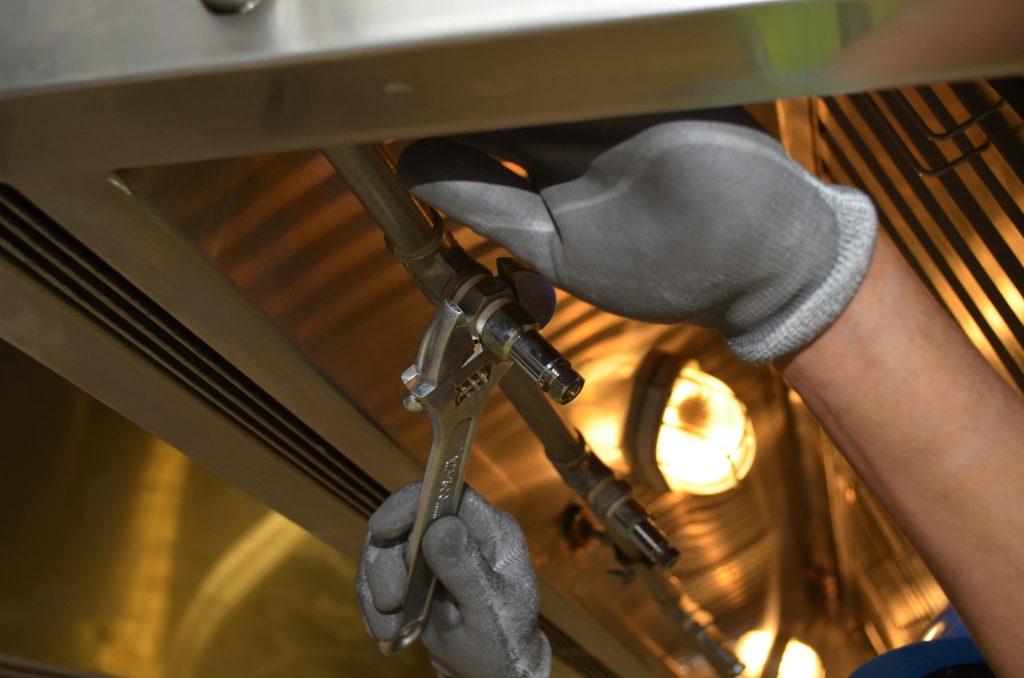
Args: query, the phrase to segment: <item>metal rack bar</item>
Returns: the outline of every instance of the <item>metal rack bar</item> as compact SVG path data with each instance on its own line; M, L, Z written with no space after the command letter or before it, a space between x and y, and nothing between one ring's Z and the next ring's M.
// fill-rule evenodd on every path
M934 141L941 141L950 139L979 124L992 115L998 112L1005 101L1001 99L979 113L962 122L944 130L936 131L931 128L905 96L900 91L894 91L894 95L900 106L908 115L921 132L928 138Z

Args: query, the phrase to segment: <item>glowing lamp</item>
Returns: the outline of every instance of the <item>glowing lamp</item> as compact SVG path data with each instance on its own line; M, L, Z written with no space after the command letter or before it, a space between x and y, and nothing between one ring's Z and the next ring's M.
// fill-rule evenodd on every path
M779 664L777 674L778 678L825 678L825 671L820 658L813 648L795 639L790 639L785 646ZM736 654L746 667L743 676L760 676L768 659L768 656L774 642L774 634L766 630L756 630L741 635L736 644Z
M736 487L751 469L756 451L755 434L744 405L724 382L701 370L696 360L681 364L679 357L656 352L647 357L637 372L637 379L623 441L635 473L648 484L670 491L706 495L716 494Z

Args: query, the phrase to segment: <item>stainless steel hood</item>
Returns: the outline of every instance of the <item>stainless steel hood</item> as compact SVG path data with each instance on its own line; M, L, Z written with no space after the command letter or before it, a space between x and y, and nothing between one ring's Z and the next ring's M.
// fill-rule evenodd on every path
M327 146L495 127L878 89L889 86L1014 74L1024 70L1019 3L996 0L973 5L916 1L643 3L579 2L396 3L265 0L244 16L213 16L196 0L94 0L63 9L17 0L0 7L0 243L0 337L349 556L357 555L368 512L390 491L417 477L429 440L424 421L402 410L399 374L409 363L431 309L386 252L378 231L317 150ZM586 369L599 371L611 355L639 358L652 346L698 354L704 366L748 390L765 448L748 483L721 501L648 492L644 497L686 552L678 576L732 638L755 626L814 637L831 667L848 667L871 652L913 636L942 598L924 568L891 574L891 587L860 594L893 557L914 558L817 430L771 370L743 371L714 339L690 328L661 328L623 321L563 295L548 338ZM545 622L561 659L585 674L700 675L706 670L637 586L616 579L614 557L596 543L571 548L560 523L571 496L544 461L539 445L505 401L498 400L487 413L470 480L524 523L540 573ZM905 126L887 92L848 98L808 99L759 107L794 151L825 176L866 185L924 275L1009 378L1021 369L1019 338L1001 303L1014 310L1020 284L1005 253L991 236L969 239L970 226L940 222L964 196L957 186L917 232L883 179L904 172L882 125ZM1021 198L1001 160L987 180L979 166L1013 144L993 131L990 144L940 178L921 178L926 189L964 175L968 186L985 185L1005 212ZM926 125L948 131L994 104L988 84L977 84L980 102L950 103L942 114L924 94L904 93ZM958 159L952 145L982 146L981 122L937 151L908 149L926 173ZM479 258L493 263L497 248L462 229L456 235ZM950 251L957 252L970 279L957 288L942 271ZM843 549L869 542L879 559L865 564ZM900 620L886 617L885 603L908 591ZM998 118L1020 139L1013 106L999 105ZM896 190L909 205L924 195L910 178ZM883 122L863 116L870 103L882 108ZM1013 232L998 230L1019 263Z

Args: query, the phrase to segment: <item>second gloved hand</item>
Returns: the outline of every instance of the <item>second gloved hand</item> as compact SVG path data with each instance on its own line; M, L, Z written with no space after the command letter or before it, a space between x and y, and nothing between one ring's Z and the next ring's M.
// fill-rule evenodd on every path
M745 125L703 120L668 120L663 117L528 129L418 142L404 152L398 168L411 193L502 244L561 287L598 306L618 314L652 322L686 322L719 329L741 360L766 362L796 350L818 336L848 304L866 271L873 249L877 218L869 198L854 189L824 184L794 163L774 139ZM715 111L716 118L744 121L742 110ZM528 181L503 166L496 156L525 168Z
M520 527L511 516L490 504L468 486L464 492L458 516L441 518L426 531L421 549L427 564L440 580L421 638L440 673L461 678L511 678L547 676L550 670L550 649L546 638L537 626L539 601L534 572ZM390 640L396 637L402 624L401 604L406 584L405 548L418 506L420 483L411 484L389 497L371 518L356 583L358 600L369 635L378 640Z

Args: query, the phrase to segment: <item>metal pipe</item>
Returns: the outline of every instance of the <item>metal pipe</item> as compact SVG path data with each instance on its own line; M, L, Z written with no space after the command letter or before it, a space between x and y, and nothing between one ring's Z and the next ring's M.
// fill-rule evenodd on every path
M677 579L665 571L679 555L654 521L632 497L628 484L618 479L589 449L584 439L538 391L526 376L510 370L501 383L501 388L519 413L541 441L552 464L602 523L608 534L645 581L655 600L665 613L721 677L731 678L743 672L743 664L726 648L710 614L703 611L684 594Z
M499 385L522 417L544 445L548 455L554 463L569 464L578 461L582 449L580 434L568 424L560 411L550 405L527 376L516 371L509 371Z
M724 637L714 624L713 618L684 593L679 580L666 572L649 567L638 568L653 596L664 612L678 627L721 678L733 678L739 675L745 670L745 666L724 644Z
M394 161L384 144L369 145L324 149L325 155L383 232L388 249L404 266L431 303L439 304L446 298L454 297L457 288L469 278L489 276L489 272L469 257L445 230L437 214L410 195L399 182Z
M492 276L490 272L468 256L445 230L437 215L406 192L397 178L394 162L385 146L374 145L326 149L324 153L385 234L389 249L403 264L431 302L439 304L446 299L455 300L471 320L483 344L502 360L511 360L555 400L563 404L575 398L585 382L566 359L537 332L535 319L521 308L509 282Z
M544 445L549 459L569 485L608 528L609 534L618 539L620 549L632 560L640 560L665 568L671 567L680 555L653 520L633 497L628 483L620 479L590 450L581 434L570 426L556 409L541 395L525 376L518 373L509 373L501 383L501 387L517 410Z
M348 184L350 189L384 231L391 251L400 259L412 257L429 246L434 241L436 226L432 212L413 197L401 185L396 174L394 161L387 149L381 144L374 144L323 149L326 157Z

